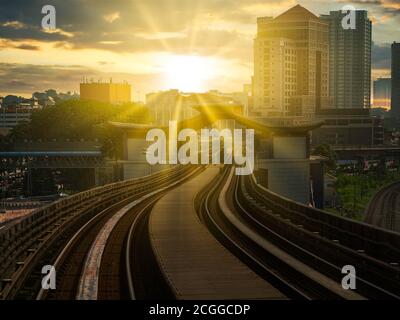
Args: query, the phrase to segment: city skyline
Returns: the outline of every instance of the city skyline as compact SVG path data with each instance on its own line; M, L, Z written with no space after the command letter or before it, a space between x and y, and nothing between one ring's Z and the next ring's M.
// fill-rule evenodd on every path
M390 76L390 46L393 41L398 41L396 32L400 26L400 5L394 1L295 1L287 0L261 1L257 0L241 1L215 1L207 0L200 3L168 1L121 1L110 3L96 0L96 7L91 6L91 2L76 1L66 5L59 1L52 1L57 11L57 28L51 33L40 28L42 1L31 1L28 5L22 1L0 4L0 75L0 95L12 94L25 95L51 88L61 91L77 91L83 76L104 80L112 77L117 81L127 80L132 84L135 100L143 99L145 93L175 88L184 91L203 92L212 89L227 91L241 91L243 84L249 83L253 72L253 40L256 35L257 17L270 16L275 17L299 3L318 16L351 4L357 9L367 9L373 26L372 78ZM170 12L161 17L158 12ZM79 14L75 13L79 6Z

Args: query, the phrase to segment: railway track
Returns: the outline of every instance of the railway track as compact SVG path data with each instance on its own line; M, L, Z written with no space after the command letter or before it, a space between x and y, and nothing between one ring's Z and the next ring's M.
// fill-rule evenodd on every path
M400 206L400 182L397 181L387 186L380 189L373 197L370 202L365 211L365 217L364 222L380 227L398 232L400 232L400 212L399 214Z
M366 243L358 238L349 244L348 239L355 239L358 235L342 232L338 232L336 227L327 223L321 218L321 220L279 207L273 205L267 195L267 190L255 185L254 179L241 177L236 180L235 207L241 209L242 213L246 215L246 219L260 232L299 259L311 266L315 266L318 270L339 283L342 277L341 270L344 265L353 265L357 271L357 292L364 297L378 299L400 299L400 271L397 263L388 263L388 259L399 259L395 256L389 257L382 252L378 254L368 248L361 248L356 244ZM387 261L380 259L383 255ZM341 237L342 233L346 236Z
M221 170L220 175L210 184L211 188L205 188L196 198L195 203L196 209L200 219L209 229L213 234L223 245L256 271L261 276L290 298L306 298L306 296L277 273L274 268L259 260L249 248L251 243L247 242L245 244L245 239L224 219L218 206L218 195L221 191L224 183L228 177L229 172L227 166Z
M230 169L225 168L218 181L216 181L212 190L199 195L198 204L199 213L201 218L220 241L261 276L290 298L295 299L335 299L344 298L347 294L340 294L328 286L321 285L321 279L316 277L311 277L301 270L297 269L290 263L281 257L277 257L256 241L250 234L255 232L252 230L244 230L233 222L221 208L219 199L221 195L234 199L236 185L229 183ZM243 212L238 210L237 214L243 216ZM224 189L230 184L227 190Z
M355 250L353 246L343 245L357 234L348 234L342 239L334 226L325 221L280 207L268 197L268 191L255 184L254 178L229 175L230 169L225 168L211 190L205 190L197 197L197 208L201 219L221 242L268 281L291 298L310 299L400 299L399 265L378 259L385 254L368 255L365 250ZM341 270L344 265L354 265L357 271L357 290L344 290L341 286L342 275ZM354 243L366 243L359 239Z
M152 208L157 201L173 188L191 178L203 170L193 170L193 169L185 175L175 177L175 182L171 183L163 190L142 203L133 210L128 212L118 223L110 235L103 257L100 269L99 282L99 290L98 299L104 299L172 299L173 295L163 276L159 271L159 267L157 263L149 242L148 227L148 218Z
M200 219L221 243L262 277L289 298L310 300L317 299L400 299L400 249L396 244L398 240L398 235L344 219L340 220L327 213L300 205L278 196L257 184L254 176L241 177L233 175L233 166L223 166L218 177L195 197L195 207ZM182 166L164 171L133 183L124 183L115 188L105 189L82 198L76 205L65 204L47 220L29 241L34 250L18 257L23 261L13 274L10 285L3 287L2 297L13 297L19 299L100 299L104 300L135 299L174 299L173 294L160 270L150 244L148 232L148 219L150 211L159 198L176 186L200 172L203 168ZM41 267L47 264L53 265L57 272L57 290L40 290ZM357 271L357 290L344 290L341 286L343 265L354 265ZM385 241L371 236L376 234L384 237ZM5 260L0 260L0 266L7 267ZM18 278L25 270L27 274Z
M194 174L194 168L179 170L172 174L168 172L155 180L151 181L152 188L124 200L100 212L77 231L58 256L54 263L57 273L57 289L53 291L40 289L36 299L106 299L110 300L119 299L132 299L145 295L140 288L148 285L138 285L139 281L135 281L135 286L133 286L133 275L137 273L132 273L133 266L132 259L143 263L142 259L135 259L136 250L132 252L132 247L143 253L143 249L139 249L146 246L147 240L145 236L145 220L150 209L159 198L179 182ZM102 229L125 205L132 202L135 204L120 217L113 227L106 241L101 257L94 257L101 260L98 278L88 280L95 281L97 287L87 289L84 285L84 271L88 264L89 253ZM157 272L152 265L151 255L147 253L142 257L146 257L145 264L148 270L153 270L151 278L147 272L142 281L152 281L159 280L156 285L151 286L153 295L155 289L164 288L160 284L161 278L157 279ZM165 298L167 290L163 290L157 297L161 295Z
M149 183L152 179L156 179L160 176L173 172L180 168L174 167L147 177L139 178L95 188L58 201L33 213L20 221L2 229L0 233L0 299L25 299L35 297L42 277L41 270L42 265L51 264L72 236L87 222L94 216L114 204L132 196L137 193L147 191L153 186Z

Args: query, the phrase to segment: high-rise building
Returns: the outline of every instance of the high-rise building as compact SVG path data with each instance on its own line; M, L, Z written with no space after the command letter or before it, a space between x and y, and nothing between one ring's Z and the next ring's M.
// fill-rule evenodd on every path
M377 108L384 108L389 109L391 104L391 79L389 78L378 78L378 79L374 81L373 90L373 106Z
M317 110L323 107L328 100L328 24L302 6L298 5L275 18L269 17L262 17L257 19L257 35L254 42L253 112L263 117L276 117L299 116L306 119L310 119L314 117Z
M85 82L80 84L80 100L91 100L100 102L118 104L131 102L131 88L130 84L126 83L113 83L111 80L109 83L95 82Z
M392 77L391 100L391 111L392 117L399 118L400 120L400 43L393 42L392 47L392 64L391 71Z
M243 113L243 109L247 107L244 100L249 97L246 93L245 97L243 92L235 93L222 93L216 90L212 90L205 93L188 93L180 92L176 89L172 89L167 91L162 91L146 94L146 103L154 120L155 124L162 126L168 126L170 120L174 120L179 121L191 118L200 114L195 107L207 105L231 105L240 109L240 113Z
M336 11L331 11L329 15L322 15L320 18L329 23L329 72L330 76L329 83L329 94L333 99L334 107L339 109L348 108L370 108L371 100L371 42L372 24L368 17L367 11L361 10L356 10L355 15L356 20L355 29L346 29L342 27L342 22L348 14L348 12Z

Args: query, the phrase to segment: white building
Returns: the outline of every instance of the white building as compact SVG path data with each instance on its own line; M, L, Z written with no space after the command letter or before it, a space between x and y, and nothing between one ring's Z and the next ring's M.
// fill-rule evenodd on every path
M276 18L268 17L262 17L257 19L257 35L254 41L254 56L253 101L254 107L253 111L262 117L301 117L311 121L318 109L323 108L328 102L328 24L298 4Z
M32 109L24 107L16 107L10 108L2 107L0 110L0 134L6 135L10 130L19 124L23 122L30 122L32 113Z

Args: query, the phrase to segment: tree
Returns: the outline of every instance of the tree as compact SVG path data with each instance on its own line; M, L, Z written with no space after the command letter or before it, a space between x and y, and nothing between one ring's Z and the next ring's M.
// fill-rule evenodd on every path
M55 106L42 109L33 113L29 123L19 124L10 131L9 138L15 140L32 139L53 140L51 139L63 140L68 139L73 140L88 139L86 140L97 139L102 143L104 154L115 159L121 157L122 153L122 132L108 124L112 121L124 122L147 123L150 121L150 114L147 108L140 104L129 103L122 105L116 105L92 101L70 100L58 102Z
M313 155L317 155L326 157L328 159L326 162L326 166L328 170L334 170L336 167L336 161L337 157L335 152L334 152L329 144L324 144L316 146L312 153Z
M116 161L122 158L123 148L123 134L121 130L115 127L108 123L104 124L101 124L96 127L96 130L101 140L103 154Z

